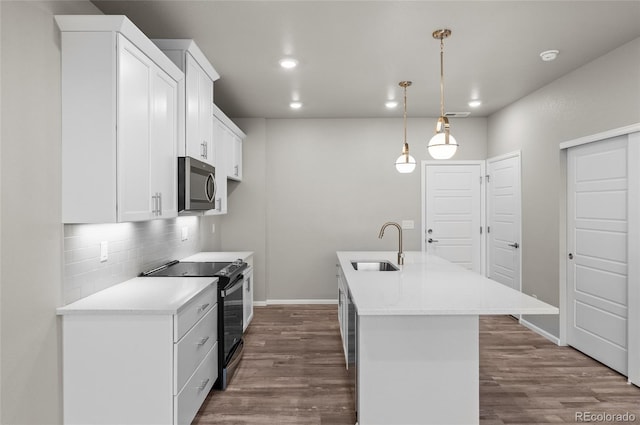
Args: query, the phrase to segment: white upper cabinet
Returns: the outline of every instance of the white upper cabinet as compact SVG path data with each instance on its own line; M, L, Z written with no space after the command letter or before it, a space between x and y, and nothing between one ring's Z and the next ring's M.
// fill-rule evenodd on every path
M227 149L225 136L226 134L226 127L216 116L212 116L211 119L213 127L213 143L215 151L215 159L217 189L215 203L215 208L207 213L209 215L218 215L227 213L227 176L226 153Z
M124 16L84 15L58 15L55 19L61 31L62 57L62 214L64 223L99 223L136 221L177 216L177 169L178 113L178 85L185 75L135 26Z
M214 135L214 142L218 145L223 145L224 157L219 158L216 170L221 167L229 180L242 181L243 160L242 162L242 146L243 140L246 136L244 132L223 113L217 106L213 105L214 123L218 123L219 129Z
M242 156L242 139L234 133L230 131L229 137L229 141L230 147L228 150L228 163L229 167L228 174L228 178L233 180L240 181L242 180L242 163L243 165Z
M214 126L211 120L214 88L213 83L220 77L193 40L171 39L154 39L153 41L179 68L185 72L185 81L179 85L179 127L180 137L178 147L178 156L189 156L214 166L216 165L216 151L213 139Z

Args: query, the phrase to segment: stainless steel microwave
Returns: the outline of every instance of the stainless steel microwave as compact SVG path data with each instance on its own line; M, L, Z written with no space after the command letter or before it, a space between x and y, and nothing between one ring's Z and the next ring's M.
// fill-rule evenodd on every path
M215 167L190 157L178 157L178 211L201 211L210 210L215 208L215 199L217 187L215 179Z

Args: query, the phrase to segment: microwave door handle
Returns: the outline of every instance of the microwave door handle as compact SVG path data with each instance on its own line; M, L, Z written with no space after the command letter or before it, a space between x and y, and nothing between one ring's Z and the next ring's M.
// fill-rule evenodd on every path
M208 202L212 202L215 197L217 189L214 175L215 174L211 173L207 176L207 178L205 182L205 195L208 201ZM213 187L212 193L211 194L209 189L210 185Z

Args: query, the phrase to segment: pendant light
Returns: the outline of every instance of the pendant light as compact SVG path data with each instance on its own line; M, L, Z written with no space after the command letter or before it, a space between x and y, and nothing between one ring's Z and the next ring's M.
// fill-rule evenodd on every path
M432 37L440 40L440 113L436 126L436 133L431 139L428 144L428 153L435 159L449 159L455 154L458 147L457 141L450 133L450 125L447 117L444 116L444 68L443 64L444 52L444 39L451 35L451 30L447 29L440 29L433 32Z
M395 163L396 168L398 172L403 173L412 173L416 166L416 162L414 157L409 154L409 146L407 142L407 122L406 124L407 116L407 87L412 85L412 81L401 81L398 85L404 89L404 112L403 116L404 138L404 142L403 146L402 153L398 158Z

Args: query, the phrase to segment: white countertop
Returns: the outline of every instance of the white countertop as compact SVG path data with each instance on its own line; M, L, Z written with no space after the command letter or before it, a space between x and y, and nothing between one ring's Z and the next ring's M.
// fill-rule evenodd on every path
M57 315L80 314L90 315L103 314L176 314L193 299L199 294L213 284L217 284L217 278L207 277L138 277L113 286L63 307L57 309Z
M420 252L405 252L404 264L399 271L355 271L350 262L356 260L386 260L397 266L397 252L376 252L340 251L337 256L359 315L478 315L501 314L559 314L558 308L449 262L439 257Z
M253 252L201 252L182 259L179 261L186 262L222 262L233 261L239 259L246 260L253 255Z

